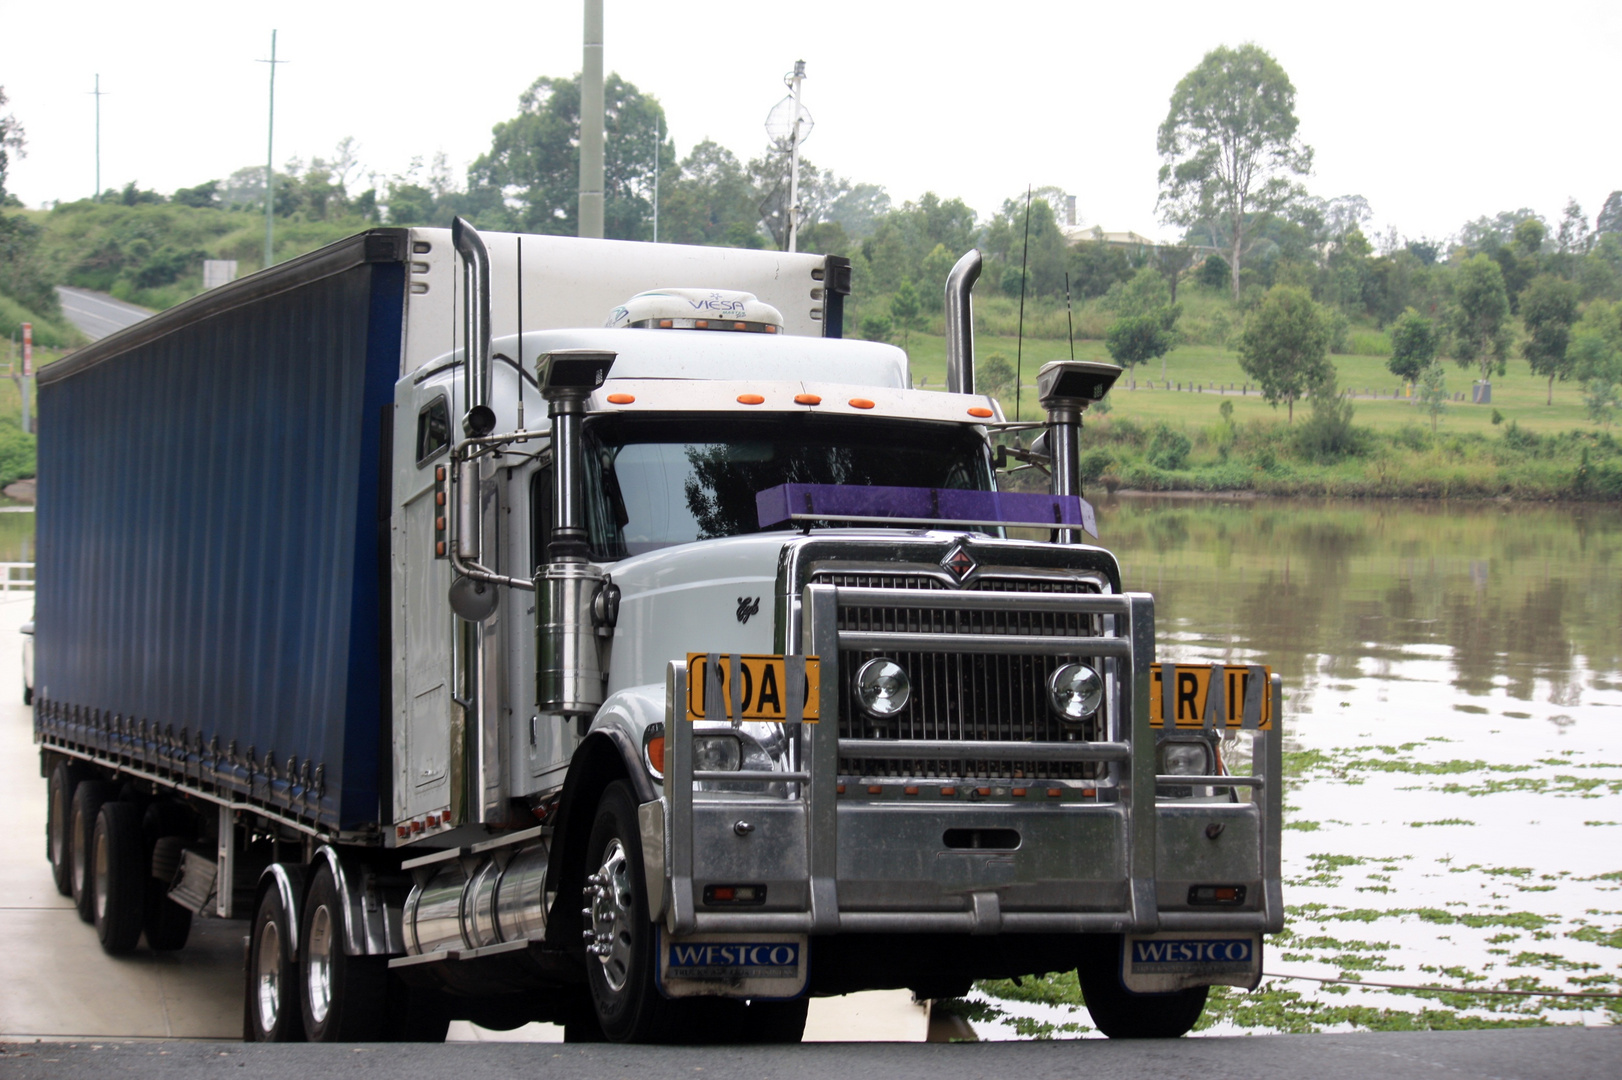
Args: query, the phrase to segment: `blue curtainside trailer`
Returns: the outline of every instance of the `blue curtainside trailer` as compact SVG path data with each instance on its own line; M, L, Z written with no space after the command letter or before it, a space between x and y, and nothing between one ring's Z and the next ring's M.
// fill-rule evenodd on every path
M401 349L406 233L375 231L261 275L220 305L208 298L44 369L40 376L40 461L36 732L46 744L87 749L155 774L173 775L283 816L347 833L378 829L390 686L387 634L390 420Z

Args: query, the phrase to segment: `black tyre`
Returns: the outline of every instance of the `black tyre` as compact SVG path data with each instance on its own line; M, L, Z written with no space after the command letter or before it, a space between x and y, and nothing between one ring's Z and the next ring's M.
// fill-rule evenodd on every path
M131 803L110 801L100 807L92 837L90 868L93 919L102 948L111 955L122 955L132 952L139 943L143 926L149 875L139 807Z
M305 1035L310 1042L372 1042L383 1040L388 996L386 957L350 956L345 952L344 915L337 885L328 866L323 863L313 877L305 900L300 933L300 999Z
M588 875L582 898L594 938L589 942L586 959L588 987L602 1036L610 1042L666 1042L691 1040L696 1030L685 1019L702 999L666 1000L656 987L655 929L649 919L636 806L628 783L620 781L610 785L602 797L586 851Z
M47 853L56 887L61 895L72 897L73 889L71 823L74 791L82 779L84 769L66 760L59 760L51 772L48 783L47 832Z
M1196 987L1167 993L1141 994L1127 990L1121 979L1123 937L1119 935L1100 935L1083 950L1084 959L1077 971L1084 1002L1096 1027L1111 1039L1165 1039L1181 1037L1193 1028L1202 1013L1208 994L1208 987Z
M69 844L71 892L81 919L87 923L94 922L94 895L90 880L91 849L98 815L102 806L112 798L114 791L110 785L100 781L86 779L74 787L69 824Z
M261 895L255 915L247 965L246 1004L247 1017L245 1038L262 1042L304 1042L301 1012L294 923L278 889L273 885ZM302 888L302 873L294 876L295 884Z
M188 938L192 920L192 913L166 896L175 879L186 847L195 839L195 819L184 807L172 802L153 802L145 811L143 826L150 870L148 881L144 928L148 946L156 951L174 951L183 948Z

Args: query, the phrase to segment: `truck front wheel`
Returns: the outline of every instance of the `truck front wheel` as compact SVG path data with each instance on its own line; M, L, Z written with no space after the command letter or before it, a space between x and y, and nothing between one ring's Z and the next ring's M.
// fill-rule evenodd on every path
M588 876L582 895L587 933L587 982L603 1037L612 1042L658 1042L693 1033L679 1031L680 1002L663 999L656 986L655 928L649 919L636 807L629 785L622 781L609 785L601 800L586 851Z
M1084 1002L1096 1027L1111 1039L1179 1038L1192 1029L1203 1011L1209 988L1203 986L1165 993L1134 993L1125 987L1121 978L1123 939L1121 935L1100 935L1085 948L1078 975Z

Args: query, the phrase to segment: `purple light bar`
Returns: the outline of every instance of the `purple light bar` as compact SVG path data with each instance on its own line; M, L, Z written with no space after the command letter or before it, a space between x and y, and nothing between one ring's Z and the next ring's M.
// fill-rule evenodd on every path
M783 484L757 493L757 511L761 530L791 520L878 518L906 521L1013 525L1031 527L1086 527L1081 497L952 489L838 485Z

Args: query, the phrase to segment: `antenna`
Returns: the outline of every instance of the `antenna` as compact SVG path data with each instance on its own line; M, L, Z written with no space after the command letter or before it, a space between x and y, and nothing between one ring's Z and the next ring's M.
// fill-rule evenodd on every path
M101 182L100 143L100 97L107 95L99 89L99 72L95 77L95 89L91 92L95 97L95 148L96 184L94 200L100 203L102 196Z
M1071 309L1071 302L1070 285L1068 271L1065 271L1065 290L1067 321L1067 333L1069 344L1070 360L1075 361L1074 350L1073 319Z
M789 230L787 251L796 252L799 213L798 178L799 148L809 137L815 122L801 102L802 83L805 77L805 62L800 60L795 63L794 70L785 76L785 83L793 91L769 111L766 123L767 133L780 152L790 153L790 189L788 213Z
M274 86L276 65L287 62L276 60L276 47L277 31L272 29L271 54L269 60L258 60L270 64L269 95L269 116L267 128L267 168L265 192L266 216L266 227L265 250L263 264L268 269L273 262L274 184L273 148L274 130Z
M1021 272L1021 284L1016 353L1016 400L1015 421L1020 420L1020 397L1022 386L1022 353L1023 315L1025 303L1031 199L1032 195L1032 186L1028 184Z

